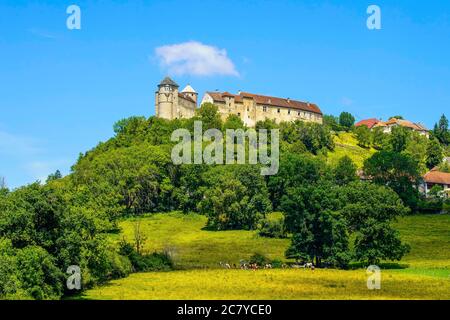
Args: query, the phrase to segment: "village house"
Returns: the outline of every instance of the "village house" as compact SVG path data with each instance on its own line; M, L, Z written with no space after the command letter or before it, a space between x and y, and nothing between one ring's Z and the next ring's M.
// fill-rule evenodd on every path
M294 100L287 98L281 98L244 92L240 92L236 95L228 92L215 92L206 92L200 104L207 103L212 103L218 107L222 120L226 120L228 116L233 114L238 116L249 127L254 127L258 121L263 121L267 118L277 122L301 120L307 122L323 123L323 115L321 110L316 104ZM179 86L167 76L158 86L156 93L155 104L156 116L167 119L188 118L194 117L197 106L197 100L198 94L190 85L186 86L180 93L178 90Z
M425 136L429 139L429 132L427 128L423 125L419 123L415 123L408 120L393 118L385 122L381 120L374 118L362 120L355 124L356 127L364 125L368 127L368 128L372 130L376 128L382 128L382 132L389 134L392 132L392 128L397 127L403 127L417 132L420 134Z
M424 175L423 180L423 190L426 196L432 188L437 185L438 186L442 187L443 190L447 197L450 197L450 173L442 172L437 170L439 169L435 168L430 171Z

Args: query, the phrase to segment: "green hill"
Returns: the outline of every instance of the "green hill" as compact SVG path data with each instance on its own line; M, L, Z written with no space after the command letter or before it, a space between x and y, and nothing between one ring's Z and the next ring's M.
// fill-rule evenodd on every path
M335 134L334 139L335 145L335 149L328 153L328 157L327 159L329 164L334 165L338 162L338 160L344 156L349 156L358 167L358 168L362 168L364 160L365 160L375 153L376 150L372 148L369 149L363 148L359 146L356 138L353 133L341 132Z

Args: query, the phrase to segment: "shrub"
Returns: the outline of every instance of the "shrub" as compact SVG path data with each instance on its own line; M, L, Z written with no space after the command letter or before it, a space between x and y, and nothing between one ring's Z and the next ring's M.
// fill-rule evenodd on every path
M443 203L441 199L427 199L423 200L418 201L418 210L419 212L428 213L440 213L443 209Z
M450 213L450 199L448 199L444 202L443 207L443 212L446 213Z
M259 231L259 235L263 237L272 238L285 238L287 237L287 233L284 226L285 222L284 221L284 217L283 215L274 217L273 215L269 216L262 220L258 229Z
M60 298L63 292L63 274L54 264L55 260L45 249L35 246L29 246L25 248L18 250L16 255L17 263L17 276L21 286L27 293L27 294L35 299L55 299Z
M283 262L281 260L277 259L273 260L271 264L272 264L272 268L282 268L283 266Z
M121 255L115 252L109 252L109 256L108 256L110 263L110 278L112 279L116 279L128 276L133 271L133 267L131 262L129 258L126 256Z
M128 243L123 239L120 243L119 253L124 256L128 257L135 272L162 271L167 271L173 269L174 264L168 252L156 252L149 254L140 254L134 249L132 245Z
M270 259L262 254L258 253L255 253L250 257L249 262L251 264L256 264L259 266L264 266L272 262Z

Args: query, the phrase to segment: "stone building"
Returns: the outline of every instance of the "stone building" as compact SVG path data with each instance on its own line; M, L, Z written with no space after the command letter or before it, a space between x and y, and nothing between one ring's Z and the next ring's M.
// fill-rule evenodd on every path
M261 95L244 92L235 95L228 92L206 92L201 103L209 102L217 105L223 121L231 114L238 115L248 127L254 127L257 122L267 119L275 120L277 123L298 120L309 122L314 122L322 124L323 120L323 114L316 104L288 99Z
M167 119L186 118L194 117L197 104L198 95L192 87L188 84L180 93L178 84L168 77L165 77L158 86L158 90L156 91L155 104L156 116Z
M287 99L242 92L236 95L226 92L206 92L200 104L209 102L217 106L222 119L225 120L229 115L234 114L240 117L245 124L249 127L254 127L257 122L267 119L271 119L277 122L300 120L310 122L323 123L323 115L320 109L316 104ZM188 118L194 116L197 105L198 95L190 85L186 86L180 93L178 90L179 86L167 76L159 85L156 93L155 106L157 116L165 119Z

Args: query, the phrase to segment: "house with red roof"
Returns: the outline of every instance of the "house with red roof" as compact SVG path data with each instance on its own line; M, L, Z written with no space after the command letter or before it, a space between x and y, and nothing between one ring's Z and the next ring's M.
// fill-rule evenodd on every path
M424 193L428 194L431 189L436 185L442 187L442 188L444 192L449 198L450 194L450 173L443 172L439 171L436 167L424 175L423 179L424 183L423 185Z
M389 134L391 133L394 127L401 127L418 132L420 134L425 136L429 139L429 132L427 128L423 125L419 123L415 123L411 121L402 119L392 118L385 122L374 118L362 120L355 124L355 127L363 126L364 125L368 127L368 128L372 130L376 128L382 128L383 132Z
M362 120L360 121L355 124L355 127L363 126L364 125L371 129L377 124L382 121L375 118L370 118L372 119L368 119Z

